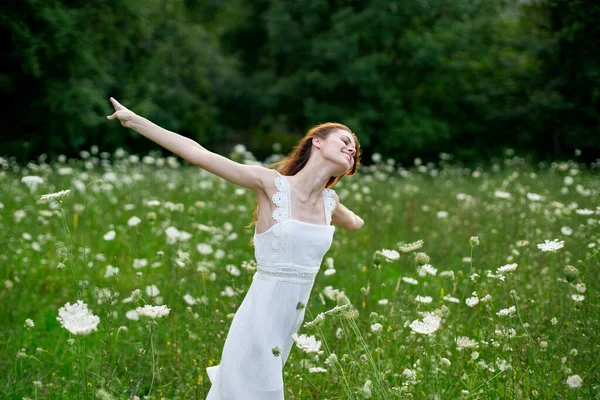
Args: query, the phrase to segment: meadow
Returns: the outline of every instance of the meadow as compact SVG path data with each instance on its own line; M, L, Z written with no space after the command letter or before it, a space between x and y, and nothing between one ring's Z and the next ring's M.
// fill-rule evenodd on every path
M465 168L443 152L437 162L424 163L418 159L406 167L374 155L374 162L334 187L342 202L366 221L359 231L337 230L314 285L301 335L284 368L286 399L600 399L600 281L600 215L598 166L578 164L576 154L571 161L533 164L507 148L502 156L476 168ZM256 266L251 240L255 227L248 227L255 204L254 193L171 157L155 154L139 157L119 150L111 155L94 147L74 159L41 160L24 165L0 158L0 336L0 391L2 399L204 399L211 385L204 368L217 364L231 320L251 282ZM228 156L239 161L259 162L240 144ZM263 163L267 164L282 156L275 154Z

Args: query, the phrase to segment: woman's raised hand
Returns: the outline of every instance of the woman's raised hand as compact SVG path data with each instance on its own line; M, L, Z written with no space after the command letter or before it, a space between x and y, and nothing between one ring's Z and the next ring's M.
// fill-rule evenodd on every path
M112 97L110 97L110 100L116 111L111 115L106 118L112 120L116 119L120 120L122 126L129 128L131 129L133 118L137 115L122 105L115 99Z

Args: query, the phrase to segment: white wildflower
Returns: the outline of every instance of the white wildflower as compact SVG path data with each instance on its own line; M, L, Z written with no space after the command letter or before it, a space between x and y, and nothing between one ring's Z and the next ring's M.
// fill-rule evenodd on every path
M225 266L225 268L227 272L233 276L240 276L241 272L240 271L235 265L229 264Z
M428 296L423 296L417 295L415 299L416 302L428 304L432 302L432 297Z
M594 211L590 209L576 209L576 214L581 215L585 215L585 216L594 214Z
M578 302L582 302L585 298L585 296L580 294L572 294L571 297L574 301Z
M445 295L443 298L443 300L450 302L456 303L460 303L460 299L454 297L449 295Z
M460 336L455 339L457 346L457 350L461 350L465 348L476 348L479 346L477 341L474 340L464 336Z
M303 351L307 353L317 353L320 352L321 342L317 340L314 336L307 336L304 334L300 335L300 336L295 333L292 336L292 337L298 347Z
M125 313L125 317L130 320L136 321L139 320L140 317L137 311L133 309L131 310L130 310Z
M97 330L97 326L100 322L100 318L94 315L88 310L87 305L81 300L79 300L74 304L67 303L58 310L59 317L56 318L61 324L61 326L73 334L78 335L85 335Z
M545 240L545 242L541 244L537 244L537 247L541 250L545 252L553 252L560 249L564 247L564 241L560 241L557 239L555 239L551 241L549 240Z
M142 307L138 307L134 310L142 317L148 317L153 319L166 317L169 314L170 310L167 306L163 305L159 306L145 305Z
M477 293L473 291L472 295L473 296L466 299L465 298L465 302L469 307L473 307L479 303L479 299Z
M562 229L560 230L563 235L568 236L572 235L573 231L573 229L568 226L564 226L560 228Z
M435 276L437 273L437 269L431 266L431 264L425 264L418 267L418 270L419 276L423 276L430 275Z
M514 314L515 312L516 314L516 309L515 305L510 307L499 311L495 314L501 317L509 316Z
M399 254L396 250L383 249L378 251L386 260L387 261L393 261L398 260L400 255Z
M21 182L27 185L32 193L36 191L38 186L44 182L43 178L42 178L38 176L26 176L22 177Z
M116 232L113 230L111 230L104 234L103 239L107 241L111 241L115 239L116 235Z
M140 218L136 216L132 216L132 217L128 219L127 224L131 227L137 226L140 222L141 224L141 220Z
M582 378L578 375L571 375L573 376L569 376L566 381L567 385L571 388L577 388L581 386L583 382Z
M58 192L49 194L45 194L40 197L40 201L42 202L61 201L65 198L70 194L70 190L68 188L67 190L63 190Z
M145 290L147 295L151 297L155 297L159 295L160 293L159 289L154 285L149 285L151 286L146 286Z
M422 321L418 320L414 320L409 326L414 332L428 335L434 332L439 329L441 321L441 317L438 316L431 312L426 312L421 314L423 315Z
M505 199L507 199L511 197L511 194L507 192L499 190L497 190L494 192L494 196L498 198Z
M507 272L510 272L515 271L518 265L517 263L512 263L514 264L507 264L502 266L497 269L496 273L499 274L503 274Z
M400 278L405 282L412 285L417 285L418 283L419 282L415 279L408 277L404 277Z
M540 201L544 200L544 197L538 194L529 192L528 191L527 195L526 195L529 200L534 201Z
M212 254L214 250L210 244L203 243L199 243L196 247L198 252L201 254L205 255Z
M114 267L111 265L107 265L105 271L104 276L102 277L107 278L115 276L119 273L119 269L118 267Z
M424 242L423 240L419 240L417 241L412 243L406 244L399 246L399 250L404 253L411 252L419 249L423 246Z

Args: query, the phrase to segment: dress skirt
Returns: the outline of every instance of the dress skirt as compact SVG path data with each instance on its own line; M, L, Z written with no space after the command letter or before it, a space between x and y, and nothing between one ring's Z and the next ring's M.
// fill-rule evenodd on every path
M314 282L293 282L282 280L259 278L256 273L247 293L233 319L225 341L219 365L206 368L212 386L208 394L207 400L284 400L284 388L282 370L286 362L293 344L292 335L298 331L304 319L305 309ZM276 347L280 350L277 356L274 352ZM298 307L300 301L304 306Z

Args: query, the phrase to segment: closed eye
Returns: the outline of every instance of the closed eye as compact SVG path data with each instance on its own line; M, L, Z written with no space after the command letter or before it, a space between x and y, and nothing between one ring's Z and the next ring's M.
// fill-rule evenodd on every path
M343 137L343 140L346 145L349 145L350 143L349 139L345 137ZM353 158L355 158L355 155L352 155Z

